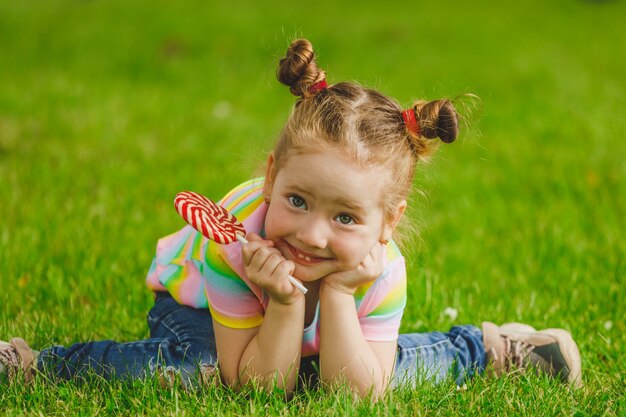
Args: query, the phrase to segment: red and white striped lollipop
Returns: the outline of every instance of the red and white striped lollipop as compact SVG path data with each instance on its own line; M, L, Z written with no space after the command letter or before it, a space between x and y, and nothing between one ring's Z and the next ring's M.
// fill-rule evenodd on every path
M244 244L249 243L245 238L246 232L244 226L231 214L221 206L204 196L194 192L186 191L177 194L174 201L175 208L180 216L189 224L206 237L211 240L221 244L228 244L237 240ZM287 279L304 294L308 291L300 282L290 275Z
M245 236L246 232L244 226L231 214L225 209L204 196L194 192L186 191L177 194L174 203L176 210L183 219L206 237L211 240L221 244L228 244L236 241L238 234Z

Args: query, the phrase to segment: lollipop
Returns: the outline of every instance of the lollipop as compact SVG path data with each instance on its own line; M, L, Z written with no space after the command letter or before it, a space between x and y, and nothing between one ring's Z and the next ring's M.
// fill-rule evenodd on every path
M184 220L209 239L221 244L228 244L236 241L239 234L244 235L246 234L245 228L235 217L222 207L202 195L192 192L180 192L176 197L174 202L177 212L182 216Z
M180 216L189 224L209 239L221 244L228 244L237 240L244 244L249 243L244 237L246 233L244 226L231 214L225 209L204 196L193 192L189 191L178 193L174 201L175 208ZM307 289L297 280L290 275L288 279L293 285L303 293L307 293Z

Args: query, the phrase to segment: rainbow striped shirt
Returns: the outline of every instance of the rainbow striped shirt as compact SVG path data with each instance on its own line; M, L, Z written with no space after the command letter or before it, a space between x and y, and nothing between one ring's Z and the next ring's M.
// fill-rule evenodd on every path
M155 256L147 276L147 286L154 291L168 291L179 303L197 308L209 308L214 320L226 327L241 329L257 327L261 324L269 299L262 289L250 282L245 273L239 241L224 246L211 241L189 226L185 226L182 230L158 240ZM371 341L393 341L397 339L399 327L406 301L406 271L404 259L395 243L391 242L387 247L384 273L377 279L358 288L354 295L358 318L365 339ZM267 210L262 193L264 178L256 178L243 183L228 193L219 203L242 222L246 230L264 235L264 222ZM308 356L319 352L319 301L314 320L303 329L302 356Z

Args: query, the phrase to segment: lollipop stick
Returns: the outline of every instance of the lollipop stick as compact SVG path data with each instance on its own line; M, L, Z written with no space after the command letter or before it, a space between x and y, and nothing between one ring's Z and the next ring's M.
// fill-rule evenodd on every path
M289 282L304 294L306 294L308 290L296 279L293 276L289 275L288 278ZM237 240L243 244L247 244L248 240L244 237L241 234L237 233Z

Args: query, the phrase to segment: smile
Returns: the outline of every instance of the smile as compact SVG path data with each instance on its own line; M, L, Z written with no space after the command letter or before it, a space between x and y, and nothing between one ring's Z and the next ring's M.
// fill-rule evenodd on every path
M315 257L307 253L303 252L286 242L288 247L294 258L294 261L301 264L308 265L316 264L322 261L329 260L330 258Z

